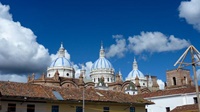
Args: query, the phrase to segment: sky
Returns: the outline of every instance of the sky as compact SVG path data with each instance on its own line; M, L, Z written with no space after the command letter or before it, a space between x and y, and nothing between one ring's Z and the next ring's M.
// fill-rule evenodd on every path
M166 71L178 68L174 64L191 43L198 49L200 49L200 0L143 0L57 0L22 0L18 1L12 0L0 0L0 80L5 80L21 82L26 82L27 76L35 73L38 78L42 73L46 73L46 70L55 57L62 42L66 50L66 56L73 64L78 77L82 63L85 67L88 75L91 66L99 57L99 53L101 42L103 42L103 45L106 52L106 58L110 61L114 68L116 73L120 70L124 80L132 69L132 64L135 56L138 63L139 70L145 75L151 75L156 76L161 84L166 81Z

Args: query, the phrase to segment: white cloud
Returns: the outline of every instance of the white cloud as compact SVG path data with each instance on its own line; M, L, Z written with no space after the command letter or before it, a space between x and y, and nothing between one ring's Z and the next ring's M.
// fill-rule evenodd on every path
M200 79L200 70L199 68L196 72L197 78L199 81Z
M122 35L114 35L113 38L115 38L116 44L112 44L108 49L106 53L106 57L108 57L108 58L116 56L120 58L123 57L124 57L125 53L127 50L126 45L126 41L123 37Z
M12 20L12 15L8 13L10 8L8 5L2 5L0 2L0 17L5 19L13 21Z
M123 35L118 34L116 35L112 35L112 37L116 39L120 39L123 38Z
M157 82L159 86L159 89L163 90L165 87L165 83L160 79L158 79Z
M83 65L85 70L86 70L86 74L85 75L86 79L90 79L90 70L93 64L93 62L89 61L87 62ZM75 74L75 78L79 78L80 74L80 70L82 69L82 64L78 64L80 65L74 65L75 71L76 71Z
M27 82L27 76L25 75L9 74L5 74L7 75L0 75L0 79L3 81L7 81L20 82Z
M12 18L12 16L9 12L9 6L3 5L0 2L0 63L0 72L1 74L6 73L6 74L19 73L43 72L49 64L51 59L50 58L48 51L44 46L36 42L36 37L32 31L28 28L25 27L20 24L20 22L14 22Z
M135 53L138 54L145 51L148 52L152 53L155 52L159 52L170 51L179 50L188 46L189 46L189 42L184 39L180 39L175 37L172 35L171 35L168 37L162 33L160 32L141 32L141 35L137 35L128 38L129 44L128 46L130 50L131 50Z
M200 0L192 0L190 1L182 1L179 7L179 17L184 18L186 19L187 23L193 25L193 27L200 31Z

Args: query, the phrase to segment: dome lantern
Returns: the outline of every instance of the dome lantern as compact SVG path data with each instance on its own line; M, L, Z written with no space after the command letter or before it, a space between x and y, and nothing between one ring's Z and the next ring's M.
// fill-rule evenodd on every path
M105 56L105 52L103 47L103 43L101 43L101 47L99 55L100 58L104 58Z
M65 57L65 50L62 43L61 44L61 45L58 52L58 57Z

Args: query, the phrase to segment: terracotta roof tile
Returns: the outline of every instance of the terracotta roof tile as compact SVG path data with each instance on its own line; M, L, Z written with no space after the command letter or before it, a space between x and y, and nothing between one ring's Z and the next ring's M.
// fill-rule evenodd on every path
M190 104L192 105L188 105L178 106L174 109L171 111L169 112L198 112L198 105L196 104Z
M195 92L195 87L193 86L188 87L176 88L163 90L159 90L155 92L145 93L137 95L135 96L142 96L144 98L153 97L164 96L178 94L188 93L192 93Z
M18 97L22 96L27 97L44 98L48 98L46 94L41 90L43 90L41 86L37 85L33 85L25 83L8 82L7 82L1 81L0 84L0 89L1 95L6 96L20 96Z
M37 85L26 83L8 82L0 81L0 92L2 96L23 96L35 98L43 98L53 100L57 100L53 93L53 91L57 91L62 96L64 100L82 100L83 98L83 89L58 87L51 87L47 86ZM85 89L85 101L89 101L106 102L124 103L128 103L147 104L153 104L153 103L140 97L129 95L122 92L118 92L105 90L99 90L90 88L86 88L88 89Z

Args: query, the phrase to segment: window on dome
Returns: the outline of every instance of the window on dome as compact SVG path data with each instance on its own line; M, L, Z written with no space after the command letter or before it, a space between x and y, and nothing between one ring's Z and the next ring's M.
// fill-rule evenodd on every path
M109 78L107 78L108 83L109 82Z
M95 83L95 79L94 77L94 81Z
M65 74L68 76L69 76L69 73Z
M50 78L50 73L49 76Z
M145 85L145 83L142 84Z

